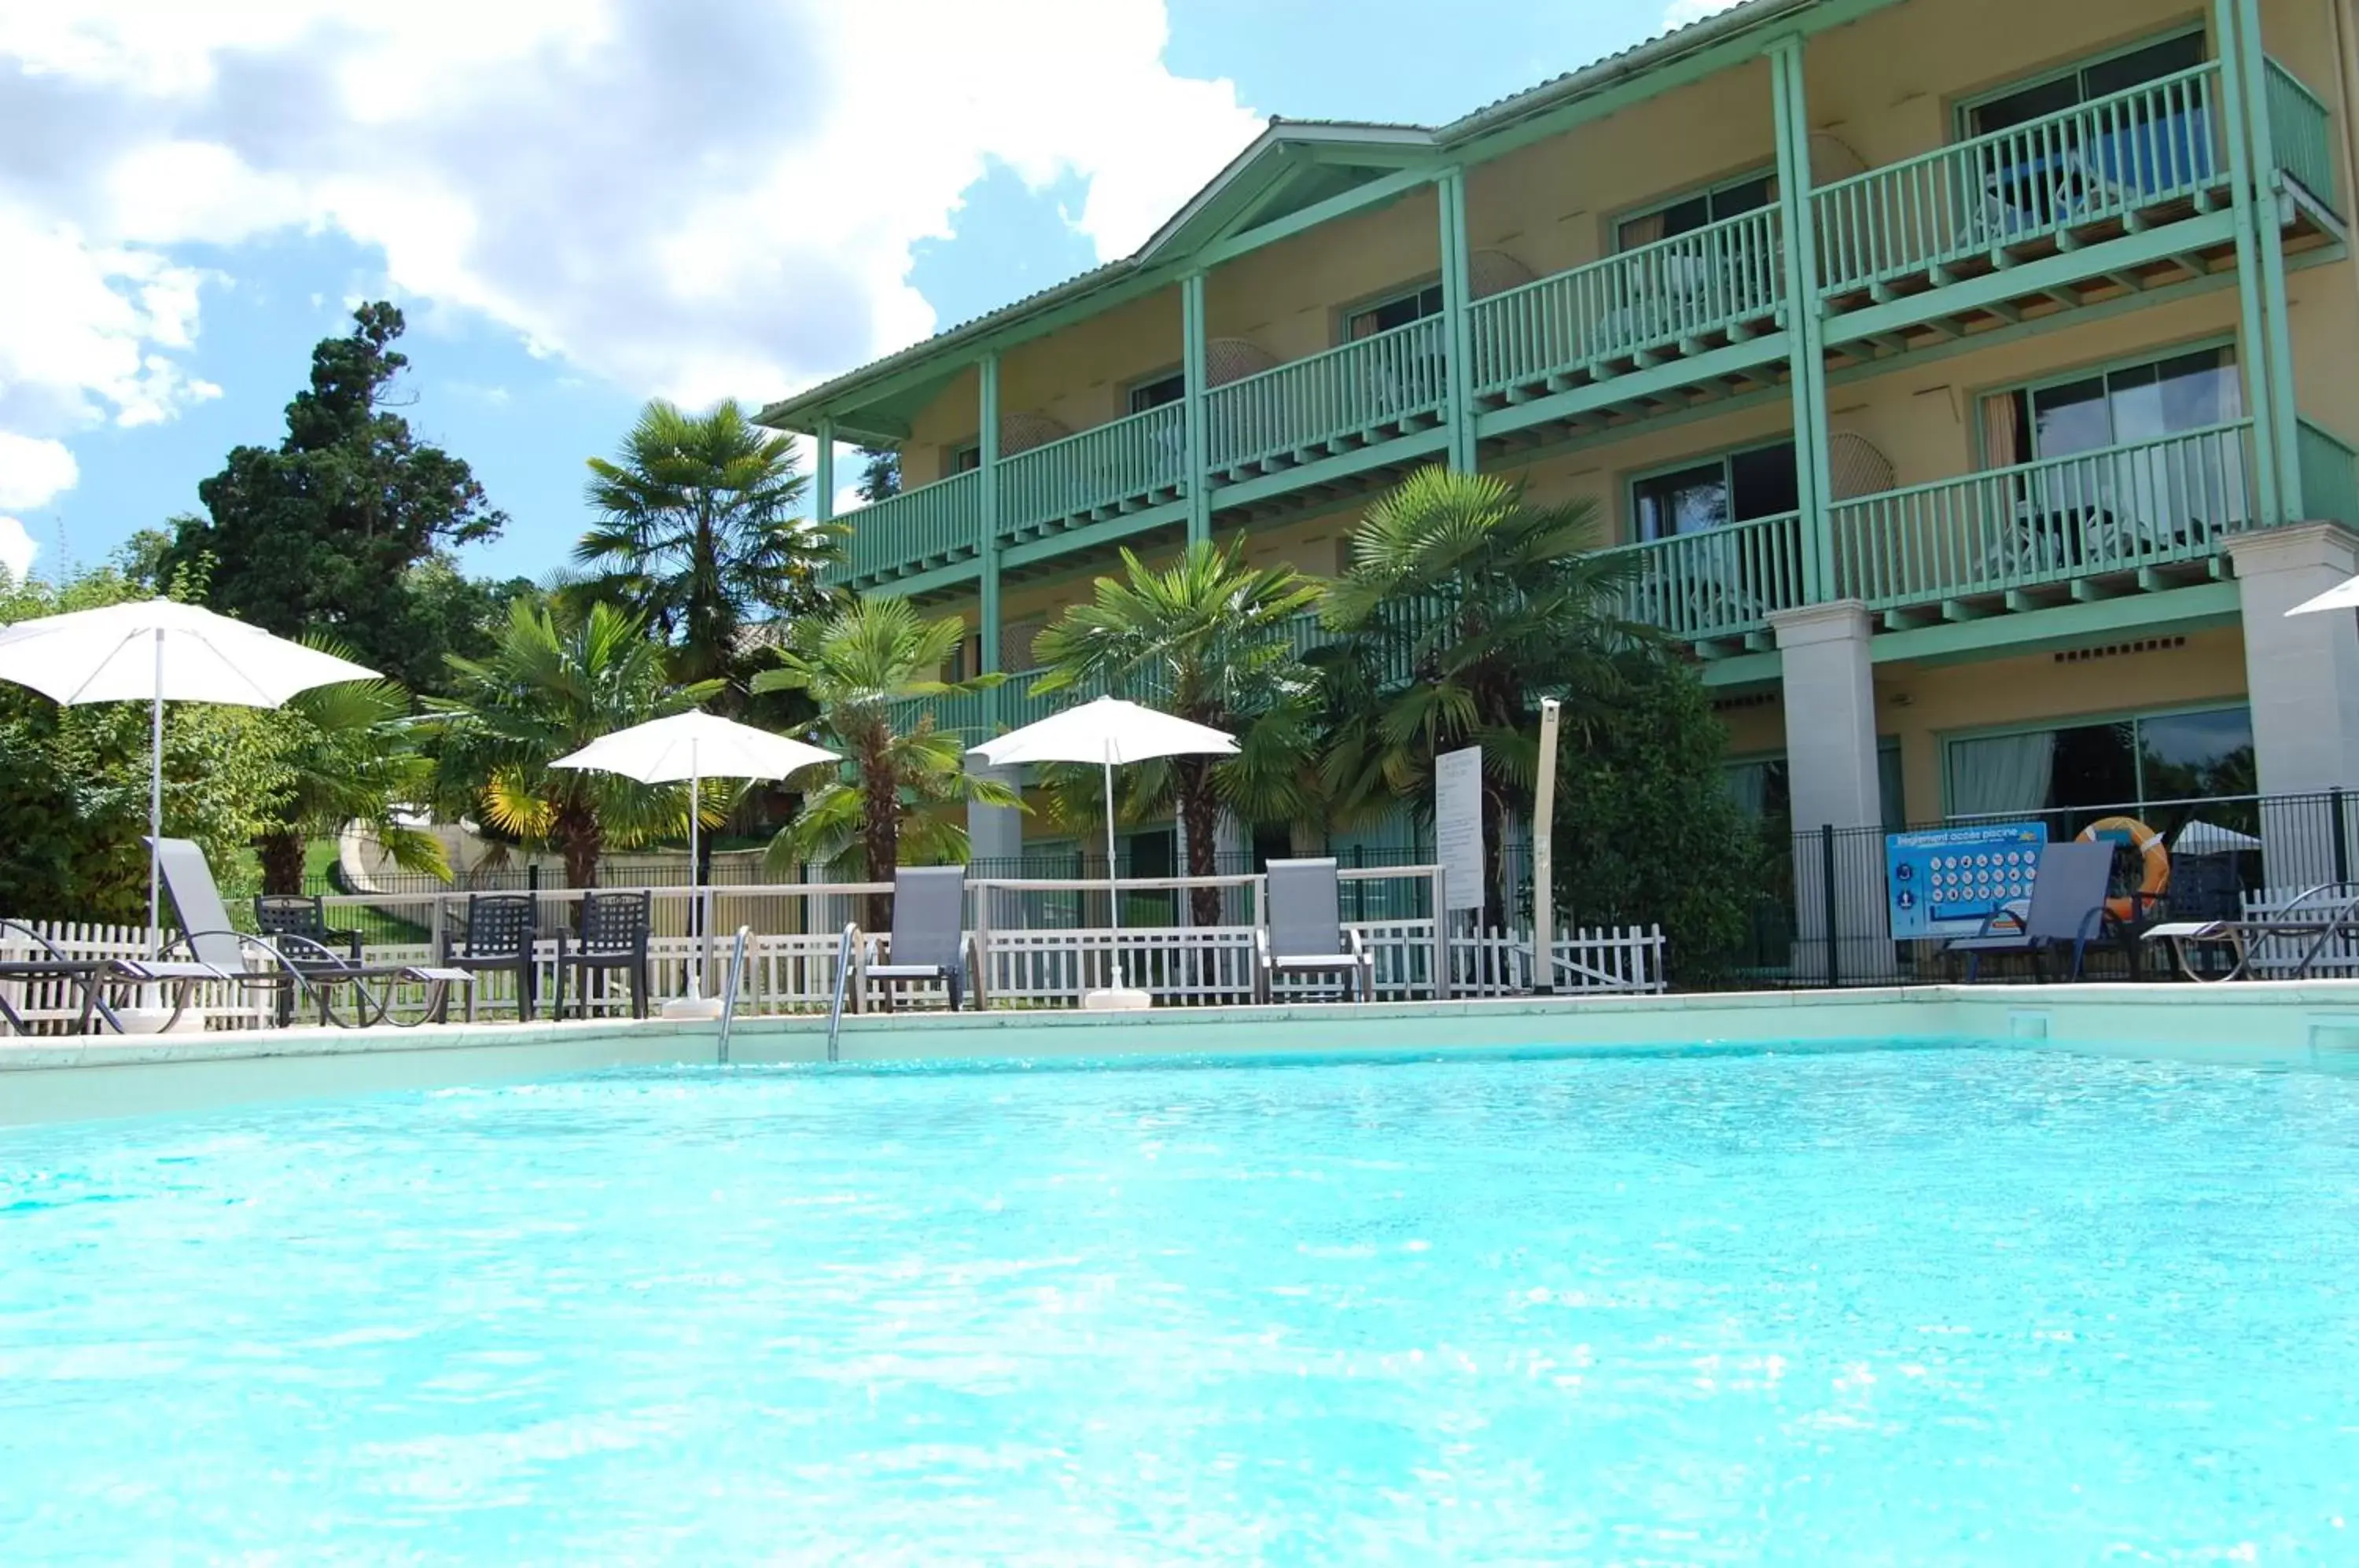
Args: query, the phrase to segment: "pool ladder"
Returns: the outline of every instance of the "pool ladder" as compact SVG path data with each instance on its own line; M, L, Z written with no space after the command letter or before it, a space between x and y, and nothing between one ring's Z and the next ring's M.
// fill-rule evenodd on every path
M735 936L724 982L718 1048L718 1062L723 1064L728 1063L731 1035L750 936L750 926L741 925Z
M860 935L856 922L847 922L840 937L835 978L826 1045L826 1060L832 1063L839 1060L838 1038L848 983L852 971L852 957Z

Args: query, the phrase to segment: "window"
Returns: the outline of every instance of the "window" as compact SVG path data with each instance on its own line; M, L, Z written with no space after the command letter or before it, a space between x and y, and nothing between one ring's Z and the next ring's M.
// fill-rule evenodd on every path
M979 441L951 445L949 449L944 476L948 477L980 469L981 460Z
M2257 782L2249 709L2242 705L2195 712L2137 715L2098 723L1953 740L1946 747L1947 795L1951 816L2042 816L2049 818L2051 835L2065 836L2114 808L2147 813L2156 803L2253 794ZM2172 824L2147 816L2149 825L2162 830Z
M1346 321L1346 339L1355 342L1442 313L1443 306L1442 289L1437 283L1364 308L1348 315Z
M2011 128L2201 65L2206 58L2206 36L2201 28L2097 60L1980 101L1966 107L1962 116L1964 134L1972 137Z
M1128 391L1128 413L1136 414L1180 401L1185 395L1185 380L1183 372L1173 372L1166 376L1133 385Z
M1743 521L1780 516L1799 510L1799 491L1792 442L1785 441L1739 452L1671 471L1642 477L1632 485L1633 517L1638 539L1650 540Z
M2241 381L2233 347L2219 346L1984 397L1981 407L1986 465L2000 467L2098 453L2113 453L2038 469L2022 480L2021 514L2060 539L2053 542L2059 561L2072 560L2075 542L2083 559L2093 543L2100 558L2113 559L2249 519L2249 482L2242 442L2233 433L2141 449L2140 444L2212 429L2243 418Z
M1625 251L1702 228L1710 224L1773 204L1778 197L1775 174L1758 174L1709 189L1625 220L1616 226L1616 250Z
M1773 844L1792 833L1789 768L1786 757L1780 756L1728 763L1723 775L1732 795L1747 816L1761 824L1764 836ZM1906 822L1901 753L1897 739L1879 742L1878 757L1879 805L1885 825L1895 830Z

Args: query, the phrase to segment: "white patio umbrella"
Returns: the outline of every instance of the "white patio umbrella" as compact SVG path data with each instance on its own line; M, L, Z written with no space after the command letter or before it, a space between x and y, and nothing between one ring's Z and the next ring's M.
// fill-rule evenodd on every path
M2191 820L2182 826L2170 847L2174 855L2191 856L2212 855L2260 850L2264 842L2256 836L2201 820Z
M2354 577L2285 612L2288 617L2300 615L2359 609L2359 577Z
M810 767L841 760L837 755L822 748L700 711L691 711L613 733L553 763L552 767L608 771L650 784L688 780L691 786L690 880L693 885L699 862L701 777L777 779ZM692 994L701 991L701 961Z
M1201 755L1233 755L1239 749L1233 735L1119 699L1103 696L972 748L993 767L1047 762L1097 764L1103 768L1110 904L1114 931L1120 931L1113 781L1115 766L1166 757ZM1117 947L1116 986L1123 983Z
M204 702L276 709L299 691L323 685L377 679L377 672L193 605L158 598L28 620L0 631L0 678L30 687L63 705L138 700L151 705L151 756L149 926L152 942L160 931L160 851L154 846L162 836L161 758L164 702Z

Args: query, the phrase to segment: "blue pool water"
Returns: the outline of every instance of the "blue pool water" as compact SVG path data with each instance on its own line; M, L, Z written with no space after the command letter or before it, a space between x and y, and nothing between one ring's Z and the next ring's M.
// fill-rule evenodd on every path
M9 1562L988 1562L2359 1563L2359 1081L1963 1050L956 1073L679 1070L0 1135L0 1558Z

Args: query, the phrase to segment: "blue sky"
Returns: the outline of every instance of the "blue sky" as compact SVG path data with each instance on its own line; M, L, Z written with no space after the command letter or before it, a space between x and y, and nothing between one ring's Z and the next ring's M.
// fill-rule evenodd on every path
M950 0L869 5L857 16L784 0L755 28L736 0L507 0L498 27L451 26L481 11L422 0L396 18L344 0L292 0L261 24L121 4L0 23L0 246L34 276L0 311L0 517L14 516L40 550L36 570L103 557L133 531L197 507L196 485L237 442L274 442L315 340L342 330L353 300L391 296L409 313L411 422L470 463L511 522L505 539L468 552L472 571L538 576L562 561L583 526L582 459L612 449L647 396L769 397L1125 252L1253 133L1259 116L1444 120L1712 8L1708 0L1461 1L1447 26L1404 0L1006 0L995 28Z

